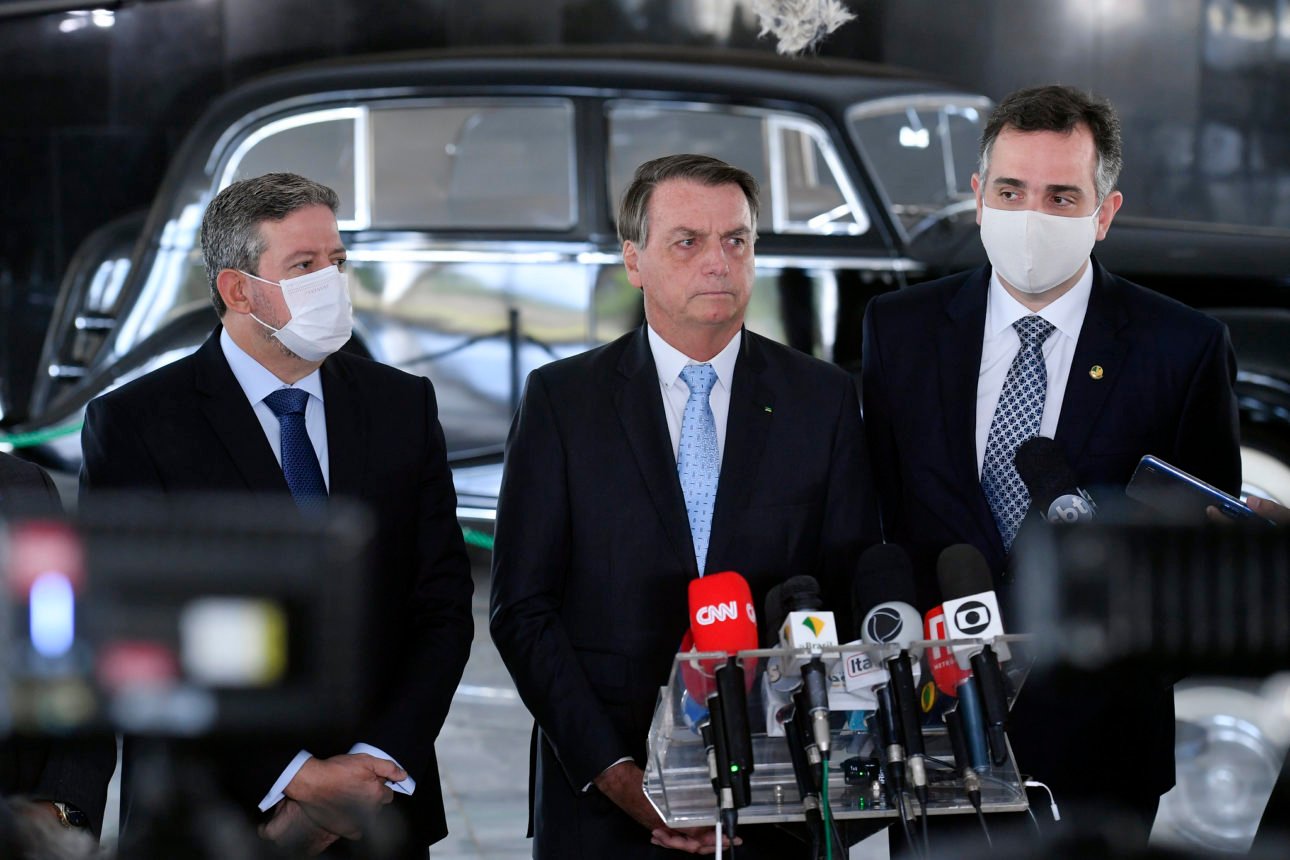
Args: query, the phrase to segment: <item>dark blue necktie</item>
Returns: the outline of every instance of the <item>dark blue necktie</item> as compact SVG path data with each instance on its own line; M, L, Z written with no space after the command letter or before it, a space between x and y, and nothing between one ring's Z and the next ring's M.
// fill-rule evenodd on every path
M1042 346L1054 330L1054 326L1038 315L1028 315L1013 323L1021 344L1004 382L988 436L981 478L981 484L995 518L1006 551L1010 551L1013 541L1030 504L1030 494L1013 464L1019 445L1038 434L1046 399L1047 375Z
M293 498L301 508L311 510L320 508L327 498L327 490L316 454L308 434L305 421L305 410L309 395L305 390L284 387L264 397L264 401L277 417L280 425L280 450L283 473Z

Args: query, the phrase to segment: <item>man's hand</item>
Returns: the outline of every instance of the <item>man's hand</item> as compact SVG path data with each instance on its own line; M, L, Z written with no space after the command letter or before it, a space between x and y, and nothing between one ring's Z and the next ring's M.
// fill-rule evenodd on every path
M303 853L309 856L316 856L326 849L340 837L336 834L332 833L314 823L305 813L297 802L287 798L279 802L274 809L274 815L268 822L261 824L258 830L260 836L292 854Z
M716 850L715 829L706 827L692 828L671 828L666 825L646 797L643 788L643 773L634 762L627 761L612 766L595 778L594 783L597 789L631 817L651 832L651 842L662 847L695 854L714 854ZM736 839L735 845L743 844L741 839ZM725 846L730 844L728 839L723 839Z
M1248 496L1246 502L1256 513L1281 525L1290 525L1290 509L1275 502L1255 496Z
M398 782L407 778L406 772L390 761L361 753L334 756L328 759L310 758L299 770L284 791L286 797L297 802L305 814L318 826L347 839L360 839L365 826L375 817L380 807L393 801L393 791L385 785L386 781Z
M1290 509L1275 502L1257 496L1249 495L1244 502L1257 514L1279 525L1290 525ZM1211 522L1222 524L1229 524L1235 521L1232 518L1224 514L1216 507L1211 505L1206 508L1206 515Z

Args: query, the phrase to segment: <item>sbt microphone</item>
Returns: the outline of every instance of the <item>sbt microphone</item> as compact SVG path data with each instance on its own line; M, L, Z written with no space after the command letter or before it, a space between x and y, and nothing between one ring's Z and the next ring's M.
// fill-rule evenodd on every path
M1031 497L1031 512L1055 524L1076 523L1093 519L1097 509L1088 493L1077 486L1077 479L1060 445L1050 437L1036 436L1022 443L1014 455L1014 465Z
M993 761L997 766L1007 762L1006 731L1008 707L1005 681L999 663L1010 659L1011 655L1005 643L997 640L1004 632L990 568L979 550L966 543L945 548L938 559L938 579L944 599L943 606L949 639L979 639L988 641L956 643L951 647L960 668L971 667L979 689Z
M691 580L688 589L690 629L695 649L699 652L721 652L728 656L723 660L718 660L712 672L716 692L707 698L711 713L715 754L719 767L722 792L720 803L723 814L748 805L751 798L751 775L754 766L747 703L747 678L735 655L739 651L755 649L758 643L755 611L749 586L742 576L734 572L722 572ZM730 797L724 796L728 774Z

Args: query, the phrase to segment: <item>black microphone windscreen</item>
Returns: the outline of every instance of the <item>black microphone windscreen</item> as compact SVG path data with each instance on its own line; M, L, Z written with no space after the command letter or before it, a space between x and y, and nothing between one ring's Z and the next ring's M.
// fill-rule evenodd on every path
M977 548L967 544L955 544L942 551L937 562L937 575L943 600L948 601L971 595L994 590L993 578L989 566L981 552Z
M797 575L781 583L781 597L784 615L796 611L823 609L823 601L818 582L812 577L808 575Z
M861 555L852 584L852 605L854 622L859 626L872 609L880 603L897 601L915 605L917 600L913 566L908 553L899 545L887 543L872 546Z
M761 637L762 647L771 648L778 646L778 632L784 621L786 614L783 604L782 591L783 583L773 586L767 593L764 604L764 611L761 617Z
M1077 478L1059 444L1049 437L1036 436L1024 442L1018 447L1014 459L1014 465L1021 479L1029 492L1034 508L1045 513L1055 498L1077 492Z

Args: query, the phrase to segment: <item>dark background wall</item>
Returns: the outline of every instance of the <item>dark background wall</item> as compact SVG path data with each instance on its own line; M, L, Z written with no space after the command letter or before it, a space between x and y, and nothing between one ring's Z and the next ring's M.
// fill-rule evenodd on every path
M244 79L274 68L337 55L464 45L645 42L772 48L756 37L756 21L739 0L317 0L139 0L118 6L110 16L58 11L19 15L42 0L0 0L0 167L4 205L0 209L0 396L6 424L19 419L59 281L77 247L96 226L148 206L181 137L212 98ZM834 34L821 53L892 63L926 71L997 98L1022 85L1058 81L1091 88L1114 99L1125 120L1127 165L1122 184L1133 214L1250 225L1290 226L1290 89L1285 85L1290 57L1290 0L1054 0L1038 3L1009 0L848 0L858 18Z

